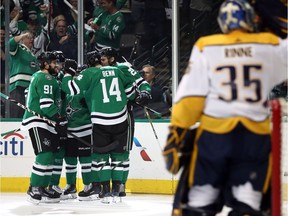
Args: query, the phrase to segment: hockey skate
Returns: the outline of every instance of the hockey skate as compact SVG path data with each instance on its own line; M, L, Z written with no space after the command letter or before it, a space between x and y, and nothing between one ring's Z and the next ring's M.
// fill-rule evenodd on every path
M74 184L69 185L69 183L65 188L63 193L60 197L61 200L76 199L77 197L77 192L76 185Z
M120 185L119 192L119 196L120 202L122 202L122 198L126 196L125 188L125 184L121 183Z
M27 200L29 202L33 204L34 204L38 205L40 202L42 197L41 192L42 187L41 189L41 187L29 186L29 188L27 192L27 193L29 196Z
M99 198L99 194L101 193L102 189L102 185L99 183L95 183L94 181L94 183L87 185L84 186L84 190L79 192L78 197L79 201L89 201L98 200Z
M48 190L55 193L59 194L60 197L63 193L63 192L62 188L58 185L49 185Z
M122 202L122 197L120 197L120 192L121 186L122 184L118 181L112 181L112 192L111 194L113 199L112 200L113 203L117 203Z
M102 188L103 186L101 193L99 195L100 198L102 203L106 204L110 204L112 200L112 195L110 191L110 182L106 183L106 182L102 184Z
M43 203L56 203L60 202L60 194L57 192L53 190L49 190L48 188L42 188L42 198L40 202Z

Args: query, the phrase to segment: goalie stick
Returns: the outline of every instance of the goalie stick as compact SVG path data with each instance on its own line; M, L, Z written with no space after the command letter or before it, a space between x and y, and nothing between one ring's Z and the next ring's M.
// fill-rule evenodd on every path
M67 134L71 136L87 146L92 148L99 153L108 152L116 148L119 143L118 140L114 141L108 145L104 147L99 148L92 145L88 142L73 134L74 133L67 132ZM52 121L45 117L41 115L30 109L24 105L20 103L6 95L1 92L0 91L0 96L8 101L13 103L20 107L21 108L28 111L29 112L43 120L54 127L56 126L56 122Z

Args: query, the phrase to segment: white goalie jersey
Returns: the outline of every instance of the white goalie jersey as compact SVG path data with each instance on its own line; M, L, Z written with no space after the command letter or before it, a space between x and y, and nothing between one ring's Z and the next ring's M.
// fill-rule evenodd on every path
M269 93L273 87L287 79L287 39L282 40L270 33L244 33L239 31L235 31L229 34L222 34L203 37L197 41L193 49L186 72L181 81L174 101L175 104L187 97L205 97L204 114L216 118L227 118L241 116L256 121L262 121L267 118L269 111L266 105Z

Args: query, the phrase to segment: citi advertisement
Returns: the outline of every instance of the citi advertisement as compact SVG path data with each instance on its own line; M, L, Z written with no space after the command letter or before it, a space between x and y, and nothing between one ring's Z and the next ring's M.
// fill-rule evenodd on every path
M129 179L171 179L171 174L166 171L164 161L161 150L164 146L168 131L168 123L153 123L157 137L157 139L149 123L143 122L136 122L135 127L135 132L133 142L133 147L130 153L130 166ZM31 167L35 159L34 153L28 131L20 131L16 130L20 127L21 122L0 122L1 135L0 142L0 156L1 164L0 175L3 177L30 177ZM62 171L63 178L65 175L65 168ZM79 171L79 177L81 177L80 170Z
M0 146L0 156L23 156L24 148L24 142L27 137L25 137L19 133L13 132L11 133L10 133L1 137Z

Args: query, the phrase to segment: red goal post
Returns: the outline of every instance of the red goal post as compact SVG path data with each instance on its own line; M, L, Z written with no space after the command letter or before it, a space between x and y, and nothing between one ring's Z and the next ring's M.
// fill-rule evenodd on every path
M273 160L272 165L272 177L271 181L272 189L272 216L281 216L288 215L288 159L287 134L288 126L287 128L288 120L288 115L287 100L283 98L279 99L275 99L271 101L272 123L272 156Z

